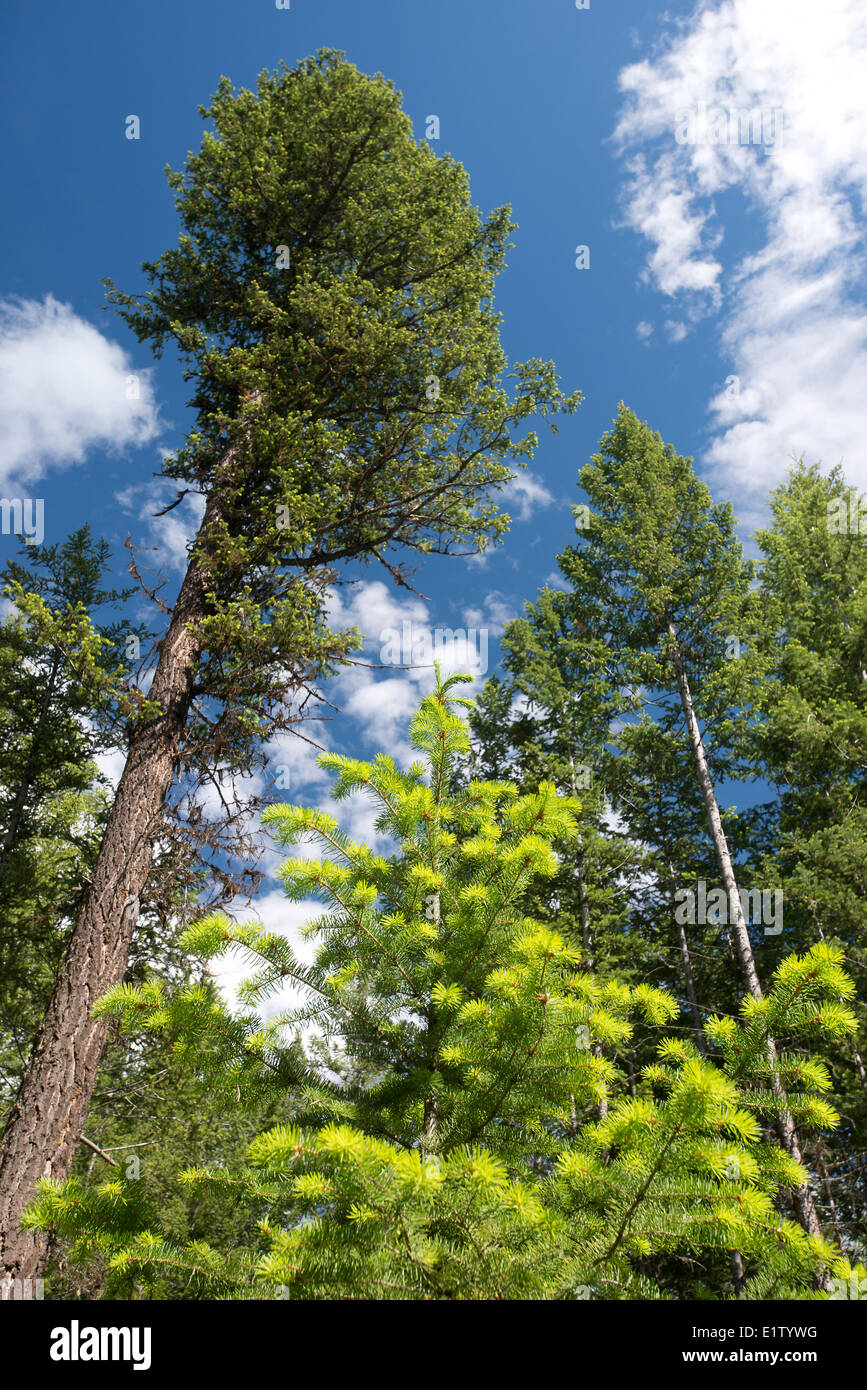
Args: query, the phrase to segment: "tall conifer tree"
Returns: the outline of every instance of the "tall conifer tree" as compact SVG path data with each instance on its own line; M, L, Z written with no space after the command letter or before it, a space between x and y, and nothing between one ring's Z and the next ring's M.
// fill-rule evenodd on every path
M215 123L183 170L168 173L183 228L177 246L144 267L150 288L140 297L111 288L111 299L139 339L159 354L167 344L179 352L194 388L195 421L185 443L165 467L168 476L205 499L203 517L165 633L158 642L148 691L126 691L128 753L92 875L0 1151L0 1269L28 1278L38 1273L43 1251L18 1220L41 1173L68 1173L105 1041L105 1022L89 1017L90 1001L123 978L134 924L177 775L212 777L216 766L248 773L269 735L294 723L313 682L348 654L354 637L329 631L324 600L334 567L352 560L380 563L402 584L401 552L472 552L506 527L488 495L512 476L508 463L531 457L536 436L516 434L528 418L577 405L561 395L552 365L536 359L514 367L511 392L491 294L513 224L505 207L484 218L472 204L464 168L415 139L395 88L380 75L370 79L330 50L262 77L256 93L235 90L225 77L204 115Z
M716 792L719 780L745 769L740 753L745 728L758 718L759 692L770 661L757 637L763 627L750 564L743 560L730 505L714 505L707 489L695 476L691 464L622 404L613 427L602 439L599 452L579 476L590 506L582 509L577 539L558 559L568 591L545 591L532 613L538 678L532 680L532 661L520 663L524 693L552 710L554 737L571 726L545 693L551 686L545 661L555 666L566 642L574 668L571 703L578 710L594 692L610 760L608 777L624 811L631 800L637 833L645 838L650 830L647 798L655 780L661 810L689 774L693 785L685 803L703 811L725 908L721 921L727 925L741 979L755 1000L763 998L754 945L738 887L734 857ZM800 1162L801 1148L775 1063L775 1041L768 1039L768 1085L774 1097L771 1109L785 1150ZM663 872L677 879L678 871L672 852L683 827L660 828L655 840ZM793 1194L800 1220L809 1233L818 1234L818 1217L808 1183ZM688 944L682 932L679 943L694 1028L700 1014ZM667 775L658 767L659 738L675 757ZM658 762L640 787L642 757ZM627 724L620 737L613 737L614 720ZM636 724L644 715L652 718L655 730Z
M772 863L781 877L787 908L787 940L802 950L823 939L841 945L863 1002L867 961L867 597L867 504L836 467L826 475L801 461L771 497L772 524L757 534L763 554L761 589L765 621L762 638L772 671L762 689L762 723L748 731L750 750L777 795L754 815L756 864ZM863 1243L867 1237L867 1157L862 1146L867 1118L867 1016L859 1003L860 1032L845 1047L827 1055L845 1119L841 1132L825 1140L816 1156L825 1210L842 1236Z

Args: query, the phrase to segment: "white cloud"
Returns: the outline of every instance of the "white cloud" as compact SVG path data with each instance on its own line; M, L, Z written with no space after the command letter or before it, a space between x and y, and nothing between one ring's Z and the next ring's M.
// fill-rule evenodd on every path
M400 765L407 766L418 758L407 739L408 725L420 702L415 672L376 681L367 673L356 671L354 680L343 679L341 683L348 692L339 701L356 734L360 733L370 746L390 754Z
M461 692L470 697L489 672L491 637L497 636L514 612L507 600L495 590L484 600L484 609L464 609L461 625L447 614L431 614L427 604L415 597L398 597L379 581L359 584L347 599L337 592L330 600L330 619L335 626L355 621L367 639L364 656L372 665L347 665L331 681L325 694L342 712L340 721L324 728L339 730L347 718L352 721L353 749L360 743L372 752L387 751L404 768L420 758L407 739L408 727L424 696L435 688L434 660L439 661L444 674L464 670L476 679ZM385 674L375 668L380 662L391 668ZM476 613L487 619L481 623L472 621Z
M332 590L328 600L329 619L333 627L342 628L356 625L372 647L377 651L385 639L383 634L390 629L399 628L404 621L423 623L427 621L428 609L424 601L415 596L401 599L380 580L355 584L350 589ZM372 659L379 660L374 651Z
M277 781L282 777L285 789L316 788L326 785L329 780L327 772L318 765L319 748L307 741L308 737L322 743L323 736L318 725L302 725L298 734L290 730L280 731L271 738L266 747L270 776Z
M160 428L149 369L134 368L125 351L49 294L42 302L20 299L0 300L0 478L5 488L10 478L22 483L40 478L47 468L65 466L83 461L89 449L95 446L116 450L148 443ZM135 376L139 398L127 399L128 392L136 389L128 380Z
M564 591L568 591L570 586L564 578L563 574L558 570L553 570L545 578L544 583L547 587Z
M97 752L93 758L100 773L107 781L113 792L116 791L127 760L127 752L117 749L112 749L104 751Z
M114 497L124 511L147 523L147 539L157 547L160 560L172 571L179 574L186 573L189 555L189 546L196 535L204 513L205 499L200 493L187 493L173 509L162 516L155 515L176 499L178 489L170 481L157 477L140 484L134 484L116 493Z
M513 516L517 513L517 521L526 522L538 508L550 506L556 499L537 476L530 472L520 472L515 475L502 491L503 507Z
M687 325L681 322L673 320L666 320L665 325L666 334L669 340L674 343L678 343L684 340L689 333L689 329Z
M300 728L325 749L369 758L386 751L404 769L420 758L407 739L409 724L425 694L434 688L433 665L420 664L415 643L433 645L437 627L425 602L416 596L396 594L378 579L331 592L328 602L329 621L335 628L356 624L367 640L361 664L342 666L322 691L339 713L323 708L331 722L309 723ZM332 774L317 765L318 749L286 730L268 742L268 772L262 783L248 784L239 790L257 790L281 776L283 784L274 788L277 801L315 806L333 815L343 830L353 839L388 854L395 849L391 839L375 826L383 806L371 795L356 794L336 802L331 795ZM438 622L445 645L442 652L444 669L476 671L475 686L465 686L461 693L470 696L487 673L478 668L485 649L479 631L471 644L468 634L446 638L447 621ZM254 901L252 914L271 922L301 923L311 915L310 904L289 905L278 889L266 891ZM311 854L310 841L282 850L268 831L261 830L265 847L259 865L271 884L280 865L287 858ZM390 658L381 650L390 630L402 644L408 633L410 646L404 654L409 668L381 671L375 663ZM514 616L509 603L497 590L484 599L490 626ZM220 983L230 999L245 971L235 960L221 967ZM218 800L213 789L203 789L199 799L208 814L217 812ZM228 778L224 792L228 796L232 787ZM465 627L473 626L464 614Z
M481 607L471 607L464 610L463 619L466 626L477 629L486 628L490 636L497 637L502 635L507 624L518 616L516 604L499 591L495 590L485 595Z
M692 196L678 188L677 178L679 158L662 156L650 170L642 157L633 161L629 165L631 178L627 222L653 243L643 279L654 284L665 294L671 296L685 290L700 294L711 304L719 303L718 281L722 267L716 259L702 252L707 240L709 215L695 211Z
M420 758L407 739L408 726L425 693L433 689L434 671L419 665L385 675L364 664L342 667L324 689L325 696L342 712L330 723L301 726L324 747L367 757L384 750L404 769ZM288 731L276 735L268 745L268 777L225 781L224 795L259 790L282 770L284 782L276 797L288 803L311 804L332 815L351 839L371 846L382 855L395 852L395 843L375 825L383 806L371 795L356 794L336 802L331 795L332 774L317 765L318 750ZM287 937L300 961L312 962L318 941L302 937L300 928L326 911L314 900L290 903L277 883L279 866L291 857L309 857L320 852L313 838L284 850L271 833L252 817L248 829L262 837L263 851L258 867L266 874L265 887L248 910L240 906L232 915L243 921L260 921L267 930ZM405 621L414 635L435 632L426 603L414 596L399 598L380 581L358 583L350 590L333 591L329 598L329 618L334 627L356 623L376 650L369 654L376 662L384 634L389 628L403 635ZM208 965L230 1009L238 1009L238 986L254 969L238 951ZM302 987L288 983L278 994L263 1002L259 1012L266 1022L282 1011L298 1007L306 995ZM472 669L478 664L479 646L458 637L447 654L446 669ZM505 597L495 590L486 596L485 606L491 622L504 621L513 614ZM198 798L206 814L218 813L220 803L213 788L203 788ZM462 694L471 694L485 673L479 673L474 686L463 687Z
M249 912L236 914L239 921L260 924L268 933L284 937L288 940L297 959L303 964L312 964L317 944L315 940L302 936L301 928L326 912L324 905L314 901L290 902L280 888L260 895ZM243 951L234 950L220 959L210 961L208 968L230 1008L238 1009L237 995L240 984L256 972L257 966ZM287 983L282 989L262 1002L258 1011L265 1023L284 1010L298 1006L307 996L302 985Z
M490 552L476 552L464 558L467 566L481 569L488 568L490 561Z
M652 57L626 67L619 76L624 102L614 137L625 159L624 220L649 242L644 278L667 298L668 336L678 342L705 315L719 315L721 353L727 381L708 402L712 439L704 459L712 483L736 498L743 519L754 523L762 515L767 490L784 476L793 456L843 463L852 484L867 487L867 459L863 447L863 404L867 394L867 316L858 300L864 284L864 206L867 199L867 104L864 100L864 72L867 65L867 15L860 0L825 0L822 5L788 0L704 0L686 21L677 22ZM739 244L746 232L753 244L745 251L728 252L726 219L737 205Z
M231 771L224 763L209 769L210 776L198 787L195 796L195 803L201 810L205 820L217 822L222 819L227 806L233 809L243 807L250 798L258 796L264 792L267 780L261 770L257 769L253 773ZM252 827L255 823L250 816L246 823ZM243 827L244 821L239 819L238 830Z

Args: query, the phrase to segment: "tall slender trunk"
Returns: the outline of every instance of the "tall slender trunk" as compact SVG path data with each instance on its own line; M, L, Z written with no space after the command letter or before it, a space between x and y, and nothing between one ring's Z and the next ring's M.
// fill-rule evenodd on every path
M685 986L697 1049L703 1058L709 1058L709 1051L703 1030L703 1022L698 1001L685 927L675 911L677 878L668 840L663 837L663 849L668 875L671 906L680 948ZM735 1296L741 1298L745 1280L745 1272L741 1252L733 1249L730 1253L730 1265ZM662 824L662 809L657 797L657 813Z
M836 1227L838 1223L837 1210L833 1195L828 1171L820 1148L816 1155L816 1166L823 1185L826 1200L831 1214L832 1224Z
M595 973L595 966L594 949L590 917L589 900L586 888L586 880L584 870L584 855L579 851L577 858L576 872L582 939L586 967L589 973Z
M579 853L577 865L577 880L580 916L586 968L591 975L596 973L593 938L592 934L589 903L589 898L587 893L583 854ZM606 1118L609 1109L607 1095L602 1095L598 1103L598 1114L600 1121ZM594 1044L593 1051L598 1058L604 1054L599 1044Z
M666 862L668 871L672 909L676 927L683 969L685 988L689 1005L696 1045L703 1058L709 1054L703 1031L703 1023L698 1001L685 927L679 920L674 910L676 899L677 883L674 865L666 849Z
M589 902L586 890L586 880L584 870L584 857L583 852L579 846L577 855L576 876L578 890L579 910L586 968L591 974L595 971L593 942L590 919ZM574 759L570 755L570 784L572 797L577 798L577 789L575 775Z
M436 1152L438 1144L439 1103L435 1092L424 1098L421 1148L425 1156ZM432 1073L439 1072L439 1048L437 1038L438 1032L434 1005L430 1000L428 1004L427 1021L428 1065ZM439 933L441 925L441 894L437 890L432 896L433 921Z
M579 911L586 969L591 975L596 973L594 950L589 901L586 885L585 860L583 852L579 847L576 859L576 879L578 891ZM608 1097L602 1096L598 1105L599 1119L604 1120L608 1113ZM574 761L570 756L570 783L573 797L577 796L575 777ZM572 1102L573 1126L577 1124L577 1113L575 1109L573 1096ZM597 1043L593 1050L596 1056L602 1056L602 1048Z
M729 923L732 928L743 977L751 995L758 999L764 997L742 908L730 853L719 810L674 624L669 617L666 626L671 644L671 658L691 744L697 777L704 802L720 878L729 903ZM774 1040L769 1035L766 1048L772 1092L783 1105L775 1122L783 1148L797 1163L804 1162L793 1118L788 1108L788 1099L779 1074L777 1050ZM800 1224L808 1234L820 1235L821 1228L809 1185L793 1189L794 1204Z
M861 1083L863 1089L867 1090L867 1073L862 1056L856 1044L852 1041L849 1045L851 1053L855 1062Z
M435 1096L425 1097L423 1115L423 1135L422 1148L425 1153L435 1152L437 1146L439 1110L438 1102Z
M108 1025L89 1016L92 1003L124 978L139 905L151 868L153 845L160 828L163 807L175 775L181 738L193 699L195 673L201 649L193 626L207 615L210 570L206 544L221 512L213 490L198 533L197 552L190 561L164 639L148 698L158 702L162 714L140 725L134 732L105 832L34 1048L0 1144L0 1273L24 1279L42 1274L46 1242L42 1234L20 1231L20 1218L40 1178L68 1176L95 1085Z

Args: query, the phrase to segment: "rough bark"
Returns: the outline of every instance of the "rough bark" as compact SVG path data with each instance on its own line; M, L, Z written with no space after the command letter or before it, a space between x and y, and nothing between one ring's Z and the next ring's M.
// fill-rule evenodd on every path
M207 539L220 516L214 493L208 501L193 555L174 607L148 697L159 704L161 714L140 725L132 734L128 754L102 841L43 1021L0 1145L0 1273L25 1280L42 1274L47 1239L39 1233L21 1232L19 1222L40 1178L64 1179L68 1175L86 1117L107 1032L107 1023L90 1017L91 1004L124 978L138 910L151 867L153 846L161 825L163 807L175 776L181 739L192 702L196 668L202 650L193 628L208 613Z

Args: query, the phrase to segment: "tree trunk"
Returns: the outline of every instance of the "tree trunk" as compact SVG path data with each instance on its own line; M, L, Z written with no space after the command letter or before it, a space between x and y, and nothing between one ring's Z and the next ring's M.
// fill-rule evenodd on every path
M677 919L674 909L677 884L674 866L666 852L666 859L669 876L671 895L671 904L676 926L683 968L684 981L697 1048L703 1057L707 1057L708 1053L707 1045L703 1032L703 1022L698 1002L685 928Z
M836 1228L838 1224L837 1209L834 1200L829 1175L820 1149L816 1156L816 1166L823 1185L826 1200L830 1209L832 1223ZM839 1242L840 1236L835 1229L835 1234Z
M867 1074L862 1057L855 1042L851 1041L849 1045L857 1068L862 1087L867 1091ZM841 996L841 1003L843 1001Z
M68 1176L93 1091L108 1024L90 1017L92 1003L124 978L139 905L151 868L153 844L160 829L164 803L175 776L180 742L192 702L195 674L202 648L192 628L208 613L209 561L205 552L210 532L219 519L219 505L212 492L197 536L198 551L191 559L165 636L148 698L159 703L161 715L141 724L132 735L126 761L89 884L0 1147L0 1273L24 1279L42 1274L46 1241L41 1233L21 1232L19 1222L40 1178L63 1179Z
M594 952L589 907L584 870L584 856L579 844L577 856L576 875L583 946L585 954L585 965L590 974L595 973ZM570 756L570 783L572 796L577 798L577 790L575 780L574 760Z
M751 995L758 999L764 997L741 904L729 849L719 810L686 674L673 623L669 618L667 628L671 644L671 659L690 739L697 776L704 802L720 878L728 899L729 917L744 979ZM771 1087L775 1097L784 1104L775 1123L783 1148L797 1163L803 1162L793 1117L788 1109L786 1093L779 1075L777 1052L774 1040L768 1037L767 1048ZM821 1228L809 1186L805 1185L792 1191L798 1219L807 1234L821 1235Z
M579 841L579 847L576 858L576 869L575 874L578 892L579 909L586 970L591 974L596 973L589 901L587 892L584 854ZM608 1103L607 1096L602 1096L599 1101L598 1108L599 1119L604 1120L608 1113ZM572 796L576 798L577 794L574 771L574 761L570 756L570 781ZM602 1056L602 1048L597 1044L593 1049L595 1056ZM577 1115L574 1109L574 1097L572 1097L573 1121L577 1123Z
M579 851L577 858L576 875L582 936L586 968L591 975L595 973L594 949L590 918L589 901L586 889L586 882L584 872L584 855Z

